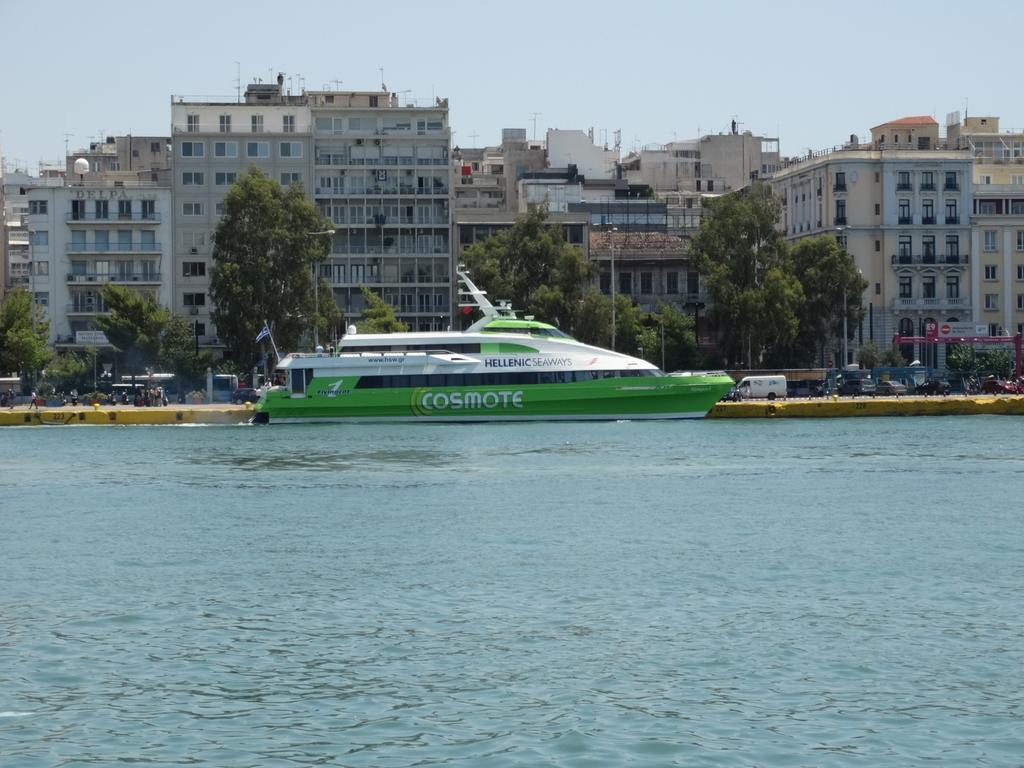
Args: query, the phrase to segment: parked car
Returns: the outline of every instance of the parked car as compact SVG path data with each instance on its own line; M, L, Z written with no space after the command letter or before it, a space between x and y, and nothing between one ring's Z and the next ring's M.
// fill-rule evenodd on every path
M985 379L981 386L981 392L987 394L1015 394L1019 391L1017 385L1010 381L1006 381L992 377Z
M919 395L949 395L951 391L951 386L948 381L939 379L930 379L917 386L915 392Z
M824 395L824 381L819 379L807 379L787 382L787 397L820 397Z
M874 396L876 393L876 384L871 378L851 378L843 381L838 390L838 394L851 396L864 395Z
M234 404L250 403L254 403L259 400L260 394L258 390L251 388L238 388L231 393L230 402Z
M876 389L876 394L882 396L902 396L907 394L907 387L901 382L889 380L877 382Z
M739 390L737 386L734 386L720 398L720 402L737 402L742 399Z

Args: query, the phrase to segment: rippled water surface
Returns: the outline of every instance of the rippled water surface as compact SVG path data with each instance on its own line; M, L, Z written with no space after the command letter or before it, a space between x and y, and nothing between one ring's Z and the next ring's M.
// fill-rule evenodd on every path
M168 765L509 766L789 766L1024 765L1024 534L1020 498L1024 483L1020 419L972 417L755 422L367 426L4 428L0 438L0 766Z

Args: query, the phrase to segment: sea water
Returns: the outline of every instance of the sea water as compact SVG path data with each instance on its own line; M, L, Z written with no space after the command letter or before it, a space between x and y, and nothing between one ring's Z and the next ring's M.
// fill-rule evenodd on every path
M797 766L1024 766L1024 558L1022 422L1014 417L481 425L4 428L0 443L0 767L119 764L242 766L612 766Z

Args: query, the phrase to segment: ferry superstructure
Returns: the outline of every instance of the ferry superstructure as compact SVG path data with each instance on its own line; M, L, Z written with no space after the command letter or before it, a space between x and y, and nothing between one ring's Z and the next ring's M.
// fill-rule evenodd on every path
M416 332L385 334L346 334L335 353L293 353L279 361L273 384L254 407L256 423L355 421L444 421L593 420L701 418L735 382L724 372L693 372L667 375L647 361L579 342L553 326L530 318L520 319L506 307L494 307L463 272L458 274L483 317L464 331Z

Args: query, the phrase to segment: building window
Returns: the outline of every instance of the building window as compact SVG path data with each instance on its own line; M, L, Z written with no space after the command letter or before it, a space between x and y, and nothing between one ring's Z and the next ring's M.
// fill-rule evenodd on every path
M203 216L203 206L201 202L185 202L182 206L182 214L185 216Z
M144 220L155 220L156 216L155 205L156 200L141 200L141 218Z
M206 266L205 262L199 261L187 261L183 263L183 277L202 277L206 275Z
M987 310L998 310L998 294L992 293L984 294L984 308Z
M214 142L215 157L236 158L238 155L238 143L234 141L222 142Z
M912 223L912 220L910 210L910 199L901 199L898 201L899 215L898 213L899 219L898 223L901 225L908 225Z
M640 272L640 293L643 295L649 295L653 293L653 276L651 272Z
M29 200L29 215L45 215L48 211L48 201L44 200Z
M262 133L264 129L263 115L259 114L253 114L251 117L251 131L254 133Z
M997 249L996 239L997 241L997 232L993 230L985 230L983 233L984 241L983 250L986 252L995 252Z
M33 246L48 246L48 231L44 230L35 230L29 232L29 243Z
M151 153L160 153L160 142L150 142L150 149Z
M1024 230L1016 230L1016 250L1019 252L1024 250Z
M922 239L922 261L925 263L934 263L935 261L936 252L935 237L933 236L924 236Z
M955 171L946 171L945 174L944 190L958 190L957 175Z
M201 322L195 322L193 325L193 333L194 337L198 338L206 335L206 327L205 323Z
M666 293L668 294L675 295L679 293L679 273L675 271L670 271L666 273Z
M910 175L909 171L899 171L897 177L897 191L904 191L911 189Z
M922 201L922 224L935 224L935 219L934 200L930 199L926 199Z
M899 298L904 299L912 298L912 278L909 276L901 276L899 279Z
M1019 281L1024 281L1024 265L1017 265L1016 270L1016 279Z
M618 292L628 295L631 295L633 291L632 282L632 272L620 272L617 276L618 287Z
M282 131L285 133L295 133L295 115L284 115L282 118Z
M280 142L279 149L279 154L281 158L301 158L303 155L301 142Z
M182 157L203 157L205 153L205 146L203 142L198 142L182 141L180 147L180 153Z
M183 293L183 303L185 307L200 306L205 306L205 293Z
M911 263L912 253L912 237L908 235L902 235L904 236L899 236L897 253L900 263Z
M947 259L950 257L955 258L959 258L959 236L954 234L948 234L946 237L946 253Z
M283 186L288 186L295 183L301 183L302 179L302 174L299 172L282 172L280 175L280 184Z
M956 199L947 199L945 202L946 215L945 224L958 224L957 203Z
M202 186L204 183L204 172L184 171L182 174L182 185L187 186Z
M845 172L836 172L835 177L834 191L846 191L846 181Z
M997 265L989 264L984 265L984 279L987 281L993 281L997 279Z
M714 190L714 182L711 178L707 182L707 191L709 192L713 192Z
M990 185L992 182L992 175L983 174L979 176L979 183L982 185Z
M231 115L219 115L219 131L222 133L231 133Z
M229 186L237 181L237 172L215 172L215 186Z
M265 158L269 157L269 142L246 142L246 156L252 158Z
M846 200L837 200L835 203L835 225L846 225Z
M189 114L187 117L187 132L192 133L199 132L200 128L200 116L195 114Z
M105 200L97 200L94 207L95 217L98 220L109 219L109 201Z
M923 191L927 191L934 190L934 175L932 171L923 171L921 174L921 182L920 189Z
M1024 311L1024 294L1016 294L1017 310L1019 311Z
M881 250L881 241L877 239L874 242L874 248L875 252L880 252Z
M946 278L946 297L950 299L958 299L960 294L959 289L959 276L955 275L948 275Z
M935 299L935 276L925 276L922 280L922 298L927 299Z

